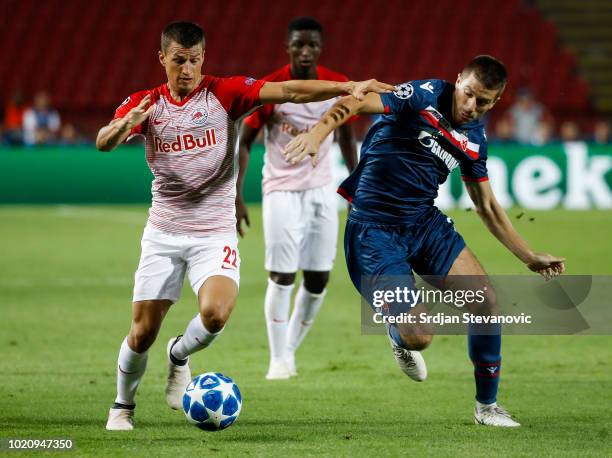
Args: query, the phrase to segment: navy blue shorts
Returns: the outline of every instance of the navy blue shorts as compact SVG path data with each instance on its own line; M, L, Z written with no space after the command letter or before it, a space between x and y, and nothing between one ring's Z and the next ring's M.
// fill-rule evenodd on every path
M414 286L413 271L422 276L438 276L443 277L447 275L453 263L465 246L462 236L456 232L452 220L434 206L412 223L394 224L382 224L366 221L361 221L351 213L346 224L344 240L345 256L349 274L353 283L365 299L371 296L369 289L372 285L362 285L363 278L375 283L379 280L390 283L385 287L397 286L397 281L401 278L401 284L410 288ZM386 288L379 283L378 288Z

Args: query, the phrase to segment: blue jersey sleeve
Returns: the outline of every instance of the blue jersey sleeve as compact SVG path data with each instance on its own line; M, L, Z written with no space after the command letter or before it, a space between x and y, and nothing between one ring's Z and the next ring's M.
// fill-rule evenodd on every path
M442 88L443 80L416 80L407 82L397 85L394 92L380 95L386 113L393 114L398 114L419 111L433 103L434 99L438 96Z
M480 134L472 141L478 141L478 158L474 161L463 161L460 165L461 173L463 181L472 182L488 181L488 173L486 163L488 156L488 147L485 134L484 133L484 129L482 129Z

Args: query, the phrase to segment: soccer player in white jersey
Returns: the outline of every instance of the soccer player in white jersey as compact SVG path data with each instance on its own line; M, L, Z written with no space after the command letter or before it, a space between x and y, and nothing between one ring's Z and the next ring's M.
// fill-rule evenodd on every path
M204 57L204 33L198 25L186 21L168 24L162 33L159 60L166 72L168 82L154 89L134 93L117 109L113 120L99 131L96 142L98 150L109 151L135 135L144 135L147 162L154 176L152 187L152 204L142 240L141 258L135 277L131 329L120 347L117 372L117 396L109 414L106 428L110 430L132 430L136 391L145 370L148 350L156 338L163 319L172 304L179 299L185 274L198 298L199 312L188 325L183 335L169 340L167 348L169 372L166 389L166 399L171 408L181 409L182 394L191 377L188 361L189 355L210 345L221 333L235 304L238 291L240 260L235 232L235 181L233 165L234 122L252 109L264 103L307 102L332 98L347 92L360 99L369 91L387 91L393 87L372 80L364 82L292 81L278 83L266 82L244 77L219 78L201 74Z
M296 135L311 128L336 101L330 100L300 104L266 105L245 118L241 128L239 141L240 169L238 176L236 205L237 229L242 236L241 221L250 224L242 190L251 147L261 128L265 127L265 163L263 171L263 225L265 237L265 268L270 272L264 303L265 316L270 350L270 362L266 378L270 380L285 379L297 375L295 353L309 330L323 302L330 273L336 254L338 223L338 216L331 162L332 135L327 138L320 148L321 161L314 171L307 161L292 166L284 159L283 149ZM288 23L287 50L290 63L262 79L269 81L285 81L295 79L348 81L347 77L318 64L322 46L322 27L314 18L300 17ZM338 130L338 141L347 169L351 172L356 164L356 147L351 125L344 124ZM291 317L289 311L297 269L303 270L303 281L298 288Z

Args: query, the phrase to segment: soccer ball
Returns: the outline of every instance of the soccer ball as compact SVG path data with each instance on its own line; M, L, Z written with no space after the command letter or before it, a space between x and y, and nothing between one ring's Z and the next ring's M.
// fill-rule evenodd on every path
M211 431L215 431L227 428L236 421L240 413L242 405L242 397L237 385L229 378L220 373L209 372L196 376L185 390L183 397L183 409L189 422L201 429Z

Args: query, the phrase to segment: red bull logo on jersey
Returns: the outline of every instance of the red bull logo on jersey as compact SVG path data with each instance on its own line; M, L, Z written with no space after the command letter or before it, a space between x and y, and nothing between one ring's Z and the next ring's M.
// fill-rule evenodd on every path
M282 122L280 127L281 131L290 135L295 136L299 135L299 134L308 132L311 128L309 127L305 129L300 129L297 127L287 122Z
M196 149L203 149L217 144L215 129L205 129L203 136L197 137L191 134L177 135L176 137L176 141L166 141L160 137L154 136L154 147L156 153L179 153L189 151Z
M199 109L192 113L191 118L192 123L196 125L204 125L207 121L208 117L208 113L207 111L202 109Z

